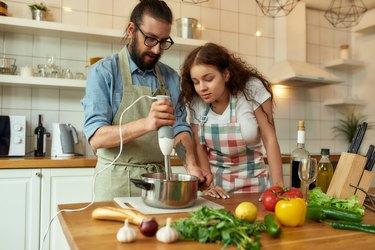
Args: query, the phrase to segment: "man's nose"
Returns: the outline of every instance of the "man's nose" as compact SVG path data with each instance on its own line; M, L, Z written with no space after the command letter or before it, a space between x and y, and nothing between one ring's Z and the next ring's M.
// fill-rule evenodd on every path
M151 48L151 51L155 54L160 54L161 50L160 45L160 43L157 43L156 45Z

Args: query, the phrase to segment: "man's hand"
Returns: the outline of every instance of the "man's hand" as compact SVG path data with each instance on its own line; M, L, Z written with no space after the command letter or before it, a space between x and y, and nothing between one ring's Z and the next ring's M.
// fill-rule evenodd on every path
M163 100L158 100L152 103L152 105L148 115L146 118L145 125L146 130L151 131L155 131L159 129L159 127L164 126L171 126L175 124L176 118L174 114L174 109L170 101L165 99L161 99Z

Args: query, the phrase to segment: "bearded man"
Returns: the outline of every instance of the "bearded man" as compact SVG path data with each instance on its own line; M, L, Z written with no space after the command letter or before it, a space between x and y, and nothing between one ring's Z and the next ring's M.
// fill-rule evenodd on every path
M173 18L172 12L164 1L154 0L142 0L136 5L131 14L125 37L127 44L120 52L100 60L91 66L87 81L86 93L81 102L83 106L85 118L84 125L84 132L89 143L97 155L95 195L97 201L111 200L115 197L132 196L140 196L141 190L130 183L130 178L140 178L143 173L164 172L163 156L158 144L157 131L161 126L173 126L174 138L174 146L189 174L197 176L199 182L203 183L203 187L208 187L212 181L212 175L202 170L196 162L190 124L186 122L186 110L177 107L178 98L180 93L179 76L172 68L158 61L163 51L169 49L174 43L170 35ZM170 100L155 100L148 97L158 95L170 95Z

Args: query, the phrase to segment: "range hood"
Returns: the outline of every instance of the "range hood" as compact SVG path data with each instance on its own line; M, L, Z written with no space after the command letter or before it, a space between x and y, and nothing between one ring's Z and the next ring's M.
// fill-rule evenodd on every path
M306 62L306 10L305 3L300 1L298 4L288 16L275 19L275 38L274 42L275 62L267 74L272 84L278 84L282 85L307 87L318 86L325 84L332 84L341 82L340 79L333 74L315 65Z

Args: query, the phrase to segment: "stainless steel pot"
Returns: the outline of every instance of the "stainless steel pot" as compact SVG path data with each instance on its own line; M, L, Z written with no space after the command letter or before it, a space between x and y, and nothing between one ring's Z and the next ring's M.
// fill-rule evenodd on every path
M177 36L184 38L188 38L199 39L201 38L201 27L198 20L194 18L187 17L183 17L176 20L177 28Z
M130 179L137 187L142 188L142 199L145 204L152 207L172 209L173 208L184 208L188 207L193 206L197 199L198 185L198 178L194 176L186 174L173 174L170 179L171 180L166 179L166 175L163 173L149 173L140 175L142 179Z

